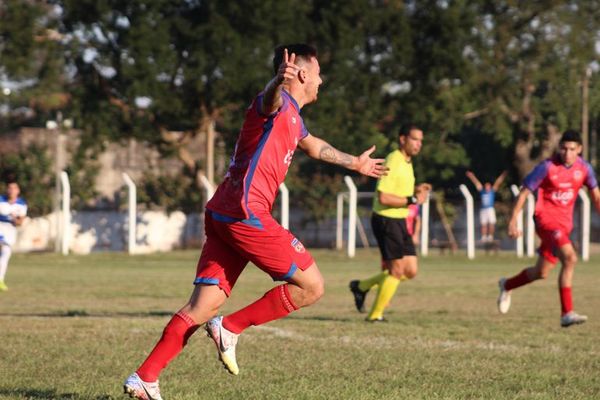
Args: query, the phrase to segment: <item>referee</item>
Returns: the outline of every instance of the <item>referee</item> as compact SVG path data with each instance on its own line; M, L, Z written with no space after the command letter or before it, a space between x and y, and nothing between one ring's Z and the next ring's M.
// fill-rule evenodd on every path
M379 288L376 299L365 321L372 322L382 322L386 321L383 314L401 281L414 278L418 271L418 265L414 243L407 227L408 207L412 204L421 204L426 201L431 185L424 183L415 187L415 179L412 161L412 157L417 155L421 150L423 138L423 130L414 124L407 124L402 126L399 132L399 148L389 154L386 158L385 164L389 169L388 175L380 178L377 185L373 203L373 212L371 220L372 229L377 240L381 255L384 268L379 274L360 281L354 280L350 282L350 289L353 294L356 307L359 312L364 312L364 304L366 295L371 288L375 286Z

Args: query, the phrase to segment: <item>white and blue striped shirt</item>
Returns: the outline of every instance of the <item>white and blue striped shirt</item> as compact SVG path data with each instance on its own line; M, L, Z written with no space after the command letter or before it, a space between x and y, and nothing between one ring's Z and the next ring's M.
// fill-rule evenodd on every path
M18 197L14 203L10 203L6 196L0 196L0 222L13 223L13 216L21 217L25 217L27 213L27 205L24 199Z

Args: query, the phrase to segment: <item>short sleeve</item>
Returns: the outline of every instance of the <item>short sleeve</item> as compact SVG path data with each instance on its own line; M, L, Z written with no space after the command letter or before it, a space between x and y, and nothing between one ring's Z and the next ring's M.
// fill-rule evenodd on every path
M393 160L393 153L386 157L385 166L389 168L388 174L381 177L378 181L376 189L377 191L385 193L394 193L396 184L398 177L397 168L392 168Z
M523 182L523 186L533 192L533 191L537 190L541 183L548 174L548 169L549 161L547 160L542 162L535 167L532 172L527 175Z
M587 171L587 175L586 177L585 184L590 190L596 188L598 185L597 179L594 172L593 168L589 162L585 162L585 167Z
M307 137L309 133L305 125L303 120L302 119L301 125L301 129L300 136L299 140L302 140Z

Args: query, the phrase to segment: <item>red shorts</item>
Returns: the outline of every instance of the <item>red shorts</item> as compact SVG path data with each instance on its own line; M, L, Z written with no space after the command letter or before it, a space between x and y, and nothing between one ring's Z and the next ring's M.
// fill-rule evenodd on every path
M239 276L249 261L271 276L275 280L287 280L293 275L296 269L305 270L314 263L312 256L304 247L300 241L275 221L271 215L267 214L249 221L242 221L214 213L209 210L205 214L205 226L206 240L197 267L196 278L193 284L208 284L217 285L229 296Z
M541 243L538 252L541 257L554 264L558 262L557 250L564 245L571 243L569 236L570 232L568 232L562 228L553 229L548 227L538 227L536 224L536 232L541 239Z

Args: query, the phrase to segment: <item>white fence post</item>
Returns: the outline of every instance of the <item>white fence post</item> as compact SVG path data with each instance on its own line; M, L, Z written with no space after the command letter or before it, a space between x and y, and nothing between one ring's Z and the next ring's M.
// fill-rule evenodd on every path
M350 176L345 176L344 180L346 184L349 189L349 206L348 229L348 256L352 258L355 256L356 240L356 229L357 207L357 189Z
M524 234L523 229L523 213L521 209L517 217L517 229L523 233L516 240L516 251L519 258L523 257L523 250L524 242L523 235ZM511 185L511 189L513 196L518 197L520 190L515 184Z
M421 209L421 256L426 257L428 254L429 227L430 198L430 194L428 194L426 201L422 204Z
M337 194L336 218L336 249L341 250L343 246L343 217L344 201L344 197L348 194L345 192Z
M527 227L527 256L531 258L535 256L535 235L534 218L533 220L535 209L535 198L533 194L529 193L527 197L527 215L526 219Z
M61 212L62 210L61 221L61 251L63 255L68 255L69 251L70 239L70 226L71 222L70 201L70 184L68 174L64 171L62 171L60 176L61 180L62 191Z
M122 176L127 186L128 190L128 244L127 248L130 255L135 253L136 249L136 238L137 216L137 192L136 187L134 182L131 178L127 173L122 173Z
M462 184L458 187L462 193L464 197L466 202L467 224L467 255L469 259L473 259L475 256L474 224L474 209L473 198L466 186Z
M284 183L281 183L279 187L281 194L281 223L282 227L289 230L289 191Z
M204 207L206 204L214 194L215 191L214 186L207 178L206 176L202 175L200 177L201 184L205 190L206 197L205 195Z
M584 190L580 189L579 192L579 196L582 202L581 213L581 225L582 229L581 240L581 255L583 261L589 261L590 243L590 229L591 209L590 200L588 194Z

